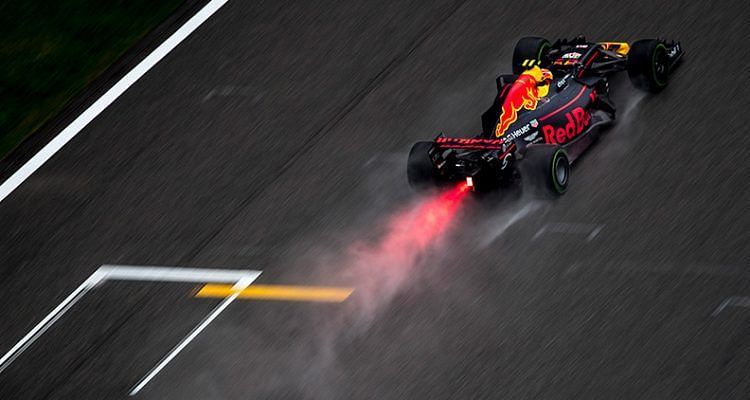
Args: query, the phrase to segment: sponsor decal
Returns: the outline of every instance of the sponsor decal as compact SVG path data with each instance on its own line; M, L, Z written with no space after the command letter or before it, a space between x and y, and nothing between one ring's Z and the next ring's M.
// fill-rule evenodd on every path
M554 61L554 65L566 65L564 66L570 65L574 65L578 63L578 60L570 59L563 59L561 58Z
M567 85L568 78L570 77L570 74L567 74L559 80L557 81L557 85L556 83L558 89L563 87L566 85Z
M575 46L577 48L587 48L590 46L586 44L580 44Z
M495 137L500 137L504 135L509 126L518 119L518 113L521 109L534 110L538 106L539 96L537 86L538 79L532 74L536 72L541 75L541 71L536 67L536 71L532 70L522 73L512 85L508 91L501 107L500 117L499 117L495 132Z
M530 124L525 124L525 125L513 131L509 134L506 136L505 140L511 140L520 136L530 131Z
M532 133L532 134L525 137L524 140L528 142L532 142L533 140L537 138L538 134L538 131L536 131Z
M442 137L438 137L435 141L436 143L443 144L492 144L497 145L501 144L505 141L503 140L476 138L456 138Z
M592 116L580 107L576 107L576 108L565 114L566 123L562 126L546 125L542 126L542 132L544 137L544 141L549 144L556 144L568 142L583 132L585 128L589 125Z
M502 161L501 170L503 170L509 165L509 161L508 161L511 156L511 154L509 153L502 158Z
M538 133L535 128L539 127L539 123L537 119L532 119L530 122L515 130L503 136L504 142L509 142L518 138L522 137L527 134L531 132L535 137Z
M499 150L504 149L505 145L505 140L501 139L466 138L459 138L439 137L435 139L435 143L439 146L444 148L471 149L476 149Z
M677 54L679 50L679 44L675 44L667 53L668 58L672 58L677 55Z
M582 55L582 53L576 52L570 52L562 55L562 58L565 59L579 59Z

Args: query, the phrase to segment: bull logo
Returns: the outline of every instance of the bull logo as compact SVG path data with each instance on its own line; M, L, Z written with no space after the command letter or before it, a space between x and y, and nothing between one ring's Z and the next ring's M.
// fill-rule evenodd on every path
M544 71L536 66L521 74L511 86L508 91L501 107L501 112L496 126L495 135L497 138L503 136L511 124L513 124L518 118L518 113L521 109L532 110L536 109L540 97L547 93L540 93L540 89L545 89L545 87L538 87L539 83L545 81L547 77L548 71Z

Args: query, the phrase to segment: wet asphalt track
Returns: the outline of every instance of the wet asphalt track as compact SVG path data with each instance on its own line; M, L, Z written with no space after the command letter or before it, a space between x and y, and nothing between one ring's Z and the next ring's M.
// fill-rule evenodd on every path
M136 397L152 399L389 399L394 398L619 399L748 399L750 392L750 308L732 305L714 313L727 297L750 297L750 201L747 160L750 141L743 86L748 74L749 5L746 1L703 2L589 2L397 1L384 3L357 0L345 2L231 1L0 205L0 350L2 354L102 263L263 269L259 283L354 285L354 297L344 304L239 301L234 303ZM411 143L437 133L479 131L479 115L492 102L495 75L509 70L513 44L519 36L534 34L554 38L582 33L594 39L678 38L688 54L667 90L655 97L639 94L622 78L613 88L621 119L575 167L570 193L550 204L505 198L493 206L468 202L448 239L394 278L382 280L377 271L351 270L339 256L357 240L377 240L380 224L416 200L405 185L404 162ZM94 290L0 375L0 399L125 398L131 387L219 301L191 298L196 285L111 283Z

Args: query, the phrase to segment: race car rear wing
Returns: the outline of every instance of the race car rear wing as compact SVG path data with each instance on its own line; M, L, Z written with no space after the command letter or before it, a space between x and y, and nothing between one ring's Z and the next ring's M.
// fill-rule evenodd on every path
M504 150L507 146L503 139L464 138L451 138L443 136L439 136L434 141L436 146L440 149L451 149L474 150Z

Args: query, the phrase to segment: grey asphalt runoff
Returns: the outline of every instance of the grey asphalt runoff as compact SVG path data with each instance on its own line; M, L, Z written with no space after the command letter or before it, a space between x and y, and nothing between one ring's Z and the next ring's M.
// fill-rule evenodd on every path
M0 355L6 351L102 264L262 269L258 283L353 286L356 292L343 304L236 300L134 399L748 399L750 390L750 309L737 304L714 312L726 299L750 297L750 194L748 189L750 136L746 92L750 4L745 1L704 2L542 1L231 1L0 204ZM481 112L493 101L495 76L509 71L513 46L520 36L571 37L581 33L593 40L680 39L688 55L665 91L657 95L640 94L623 75L611 84L619 120L575 166L568 194L553 202L507 196L492 203L468 199L444 240L404 264L363 266L362 262L384 256L356 252L379 240L388 222L421 201L405 184L405 159L412 143L442 133L479 132ZM192 298L196 284L109 282L90 292L0 375L0 399L127 399L129 390L220 301Z

